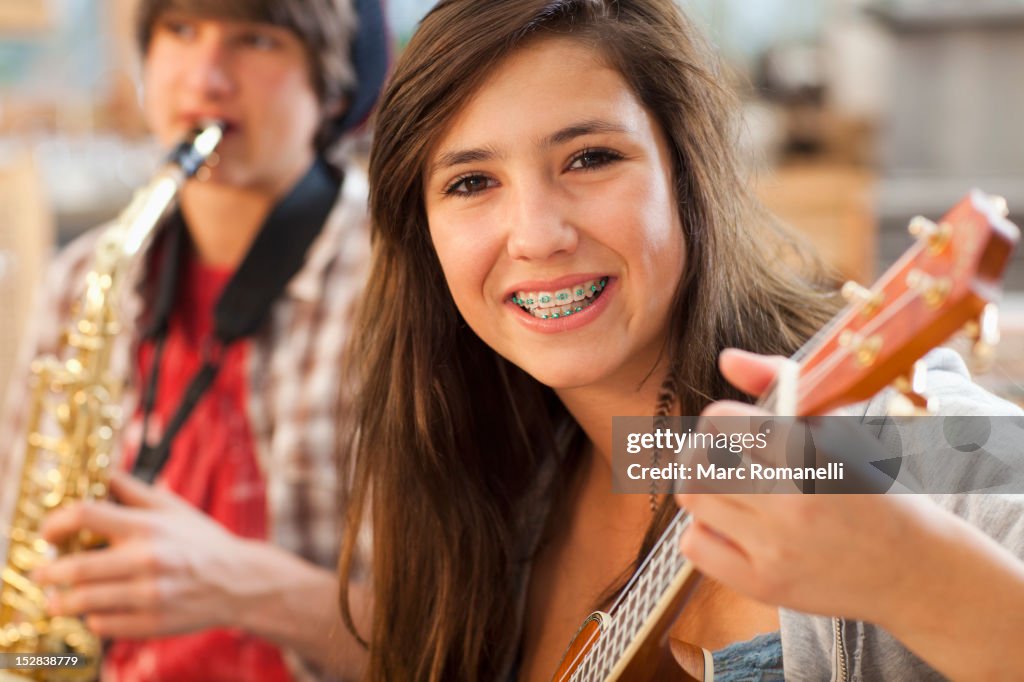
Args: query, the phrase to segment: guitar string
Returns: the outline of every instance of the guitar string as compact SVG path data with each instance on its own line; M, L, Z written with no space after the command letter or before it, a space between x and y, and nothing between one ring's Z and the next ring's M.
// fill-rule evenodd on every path
M803 400L823 378L823 374L830 374L834 369L836 365L851 356L856 351L843 347L839 347L825 356L823 360L805 375L801 375L801 380L798 386L798 398ZM907 298L914 298L918 295L911 290L907 290L889 306L887 306L885 312L875 316L860 329L858 333L867 336L875 332L882 325L888 323L890 318L905 307Z

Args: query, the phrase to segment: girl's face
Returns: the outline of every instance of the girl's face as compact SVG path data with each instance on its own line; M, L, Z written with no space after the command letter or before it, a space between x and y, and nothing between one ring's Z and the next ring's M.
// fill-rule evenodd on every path
M617 71L607 66L596 52L568 38L552 38L534 42L500 64L460 113L429 156L424 178L426 210L432 239L456 305L475 333L493 349L546 385L562 390L611 382L632 388L654 367L667 332L672 297L684 270L684 240L675 200L669 148L663 132Z

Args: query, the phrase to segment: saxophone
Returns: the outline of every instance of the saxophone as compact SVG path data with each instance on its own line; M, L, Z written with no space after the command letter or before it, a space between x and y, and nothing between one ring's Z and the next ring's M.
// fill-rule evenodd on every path
M122 418L119 407L122 381L109 370L112 339L122 331L118 305L121 288L186 179L195 174L210 157L223 135L223 123L209 122L194 130L180 143L150 182L135 194L130 204L98 239L83 295L75 309L71 326L62 336L59 356L38 357L30 366L32 392L21 478L10 527L6 558L0 580L0 665L18 664L15 655L59 661L61 656L80 660L76 667L27 669L14 679L73 681L96 679L102 645L79 618L47 617L44 591L30 580L30 573L53 553L38 531L46 514L73 501L106 499L108 472ZM99 544L99 539L83 534L57 549L58 554L79 551ZM0 680L11 676L0 669Z

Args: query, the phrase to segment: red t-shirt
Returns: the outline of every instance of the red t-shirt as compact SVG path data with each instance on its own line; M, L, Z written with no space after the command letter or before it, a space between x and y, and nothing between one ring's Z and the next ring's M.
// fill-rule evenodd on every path
M167 463L159 478L162 483L238 536L255 539L267 539L267 516L265 482L257 462L252 431L248 423L246 405L248 393L246 366L248 343L242 339L226 349L218 374L174 439ZM104 657L104 678L125 681L222 681L285 682L291 679L278 646L238 629L215 629L177 636L145 640L118 640L110 646ZM214 305L233 272L204 265L193 255L183 263L160 366L158 388L148 430L149 442L156 442L179 405L183 393L202 364L202 347L212 331ZM138 375L149 381L154 353L153 342L142 343L138 356ZM124 458L129 469L136 452Z

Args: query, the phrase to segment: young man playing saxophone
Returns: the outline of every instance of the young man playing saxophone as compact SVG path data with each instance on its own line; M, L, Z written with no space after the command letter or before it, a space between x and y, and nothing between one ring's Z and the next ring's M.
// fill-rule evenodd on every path
M90 629L109 641L102 665L105 680L293 680L359 674L363 653L338 621L335 570L340 530L337 446L347 406L338 372L349 320L347 310L360 293L368 245L365 230L365 177L353 165L328 163L326 153L367 114L383 77L387 51L379 0L141 0L137 29L143 57L143 107L147 122L161 143L169 148L196 125L215 119L226 126L217 164L182 188L179 210L169 217L147 254L123 319L133 322L115 345L111 365L129 379L123 403L127 420L110 486L116 502L70 504L49 516L42 535L54 544L85 529L106 538L106 548L63 556L35 573L34 580L51 589L49 614L82 616ZM56 351L73 302L79 298L96 237L94 230L60 254L47 276L48 292L35 324L29 357ZM27 399L12 392L3 442L15 445L0 463L5 479L16 477L20 434Z

